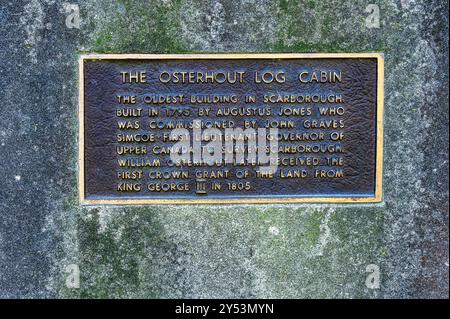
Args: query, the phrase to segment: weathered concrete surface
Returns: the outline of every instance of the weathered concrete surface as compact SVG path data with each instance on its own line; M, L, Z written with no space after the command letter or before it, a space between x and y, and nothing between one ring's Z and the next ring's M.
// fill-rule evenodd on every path
M380 9L380 28L369 28L366 22L368 1L211 0L117 1L108 0L68 1L79 5L81 18L80 29L66 27L66 12L62 1L48 0L0 1L0 92L1 96L0 139L0 298L83 297L274 297L413 298L448 297L448 1L407 0L375 1ZM224 207L192 206L102 207L80 208L77 199L77 57L80 52L171 52L361 52L382 51L386 54L385 146L384 203L377 205L246 205ZM381 272L381 289L368 289L365 284L368 264L379 265ZM66 266L77 264L81 270L80 289L66 288Z

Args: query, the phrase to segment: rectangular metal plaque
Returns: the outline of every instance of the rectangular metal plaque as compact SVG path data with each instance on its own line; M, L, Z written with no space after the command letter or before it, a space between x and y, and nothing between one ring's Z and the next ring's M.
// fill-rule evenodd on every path
M81 204L193 204L334 202L339 203L380 202L382 194L383 104L384 59L382 54L377 53L331 54L206 54L172 55L130 54L84 55L80 58L79 159L79 188Z

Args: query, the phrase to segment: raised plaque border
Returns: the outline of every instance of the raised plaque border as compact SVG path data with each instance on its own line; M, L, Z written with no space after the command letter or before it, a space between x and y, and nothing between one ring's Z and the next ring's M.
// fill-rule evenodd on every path
M383 127L384 105L384 53L369 53L244 53L222 54L93 54L84 54L79 57L79 153L78 164L79 174L78 179L80 204L85 205L138 205L153 204L158 205L207 204L279 204L302 203L377 203L382 201L383 150ZM215 198L189 199L102 199L90 200L85 198L84 145L84 60L118 60L135 59L150 60L173 59L177 60L188 59L300 59L329 59L332 58L348 58L352 59L365 58L377 58L377 102L376 123L377 127L376 150L376 166L375 197L286 197L238 198L225 198L219 199Z

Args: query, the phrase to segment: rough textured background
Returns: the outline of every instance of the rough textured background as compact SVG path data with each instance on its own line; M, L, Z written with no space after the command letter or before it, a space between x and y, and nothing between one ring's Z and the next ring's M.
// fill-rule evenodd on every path
M0 181L0 298L83 297L274 297L413 298L448 297L449 276L448 233L448 1L406 0L333 1L205 0L124 1L103 0L69 1L80 6L80 29L66 27L66 10L61 0L0 1ZM205 206L100 207L80 208L77 199L77 96L78 89L77 56L83 52L117 53L122 52L361 52L381 51L386 53L385 147L384 202L378 205L241 205L229 207ZM368 289L365 284L367 264L377 264L381 270L381 289ZM80 289L66 288L66 266L77 263L81 272ZM365 10L370 2L380 6L380 28L369 28L365 21L368 14Z

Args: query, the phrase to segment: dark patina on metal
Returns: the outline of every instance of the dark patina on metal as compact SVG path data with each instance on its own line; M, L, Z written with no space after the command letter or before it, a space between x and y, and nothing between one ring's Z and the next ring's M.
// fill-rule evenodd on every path
M382 178L383 55L374 53L362 54L235 54L213 55L88 55L80 58L80 201L86 204L147 204L234 203L377 202L381 200ZM193 162L176 165L172 162L168 151L176 143L168 137L173 128L184 128L190 132L193 120L200 120L204 129L212 126L220 130L227 128L278 128L277 170L271 176L258 174L258 166L247 164L202 165Z

